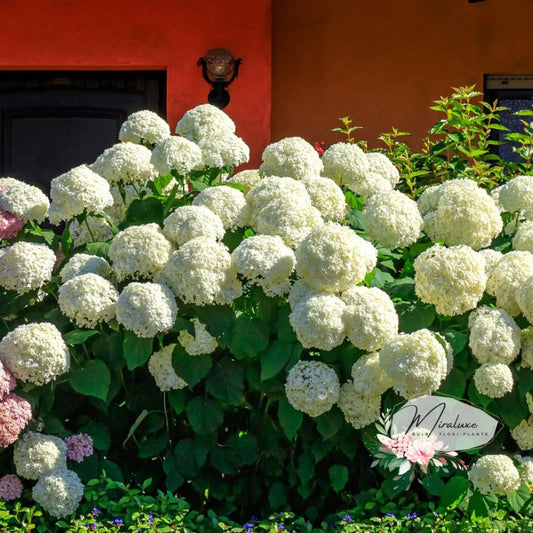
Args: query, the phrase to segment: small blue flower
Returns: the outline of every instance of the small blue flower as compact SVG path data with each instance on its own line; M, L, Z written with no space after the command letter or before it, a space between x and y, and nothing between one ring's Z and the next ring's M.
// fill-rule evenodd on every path
M122 520L118 518L114 518L113 520L113 524L116 526L120 526L123 525L123 521Z
M99 526L95 523L87 523L86 526L87 529L90 530L96 530L98 527Z
M417 517L418 516L416 512L412 512L414 513L409 513L405 516L409 519L412 519Z
M353 521L352 517L348 514L347 514L343 516L342 521L347 522L351 522Z
M92 515L96 517L97 516L100 514L100 510L99 509L95 507L92 511Z
M151 522L155 521L154 520L153 514L152 511L149 511L149 517L148 521Z
M286 529L284 525L282 524L281 523L278 527L279 530L282 531Z
M394 517L395 516L394 513L390 512L388 512L387 511L386 516L390 517Z

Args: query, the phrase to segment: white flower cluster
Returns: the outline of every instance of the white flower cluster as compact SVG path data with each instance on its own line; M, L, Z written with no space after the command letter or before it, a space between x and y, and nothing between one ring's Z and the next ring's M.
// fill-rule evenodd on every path
M246 198L250 208L250 224L256 233L271 235L279 235L287 245L292 246L296 245L316 226L322 223L322 219L318 210L312 206L311 199L303 183L292 178L286 177L268 177L263 179L247 193Z
M157 172L151 162L152 152L145 146L128 142L123 142L114 145L103 152L90 167L95 172L104 177L111 185L115 185L119 183L128 184L138 184L143 185L157 177Z
M58 376L68 371L70 366L70 355L67 347L58 329L51 323L45 322L41 323L30 323L19 326L7 334L0 342L0 359L16 379L40 385L46 384Z
M312 417L316 417L328 411L336 403L339 398L340 386L337 375L333 369L324 363L317 361L299 361L289 370L285 386L285 390L289 403L297 410L302 411Z
M260 285L268 296L280 295L288 292L291 286L289 278L294 268L296 260L293 250L285 245L281 237L268 235L254 235L243 240L232 253L232 259L239 273L254 284Z
M533 484L533 457L523 457L519 455L514 457L516 458L522 468L521 477L522 481L529 484Z
M367 182L367 192L361 193L367 196L380 192L384 192L395 187L400 180L400 175L398 170L386 155L380 152L370 152L365 154L367 160L369 164L369 168Z
M533 220L525 220L519 224L515 234L512 241L513 249L533 253Z
M342 292L342 300L347 304L344 313L344 321L346 328L346 334L351 343L361 350L370 351L378 350L385 344L393 340L398 333L399 319L393 303L389 296L381 289L374 287L354 286Z
M157 144L152 153L151 162L160 175L168 175L173 170L177 172L180 176L186 176L193 170L199 167L202 162L202 151L196 144L183 137L169 136Z
M485 272L487 276L490 274L496 265L503 256L503 254L499 251L488 248L478 251L478 255L483 259L484 263Z
M458 315L475 308L483 296L487 280L484 261L478 254L468 246L460 245L447 248L436 244L426 250L416 258L414 264L415 272L415 291L417 295L423 302L435 305L437 313L448 316Z
M418 201L418 206L424 221L424 230L434 242L440 241L449 246L466 245L476 249L488 247L492 241L502 230L503 223L497 207L493 200L484 189L480 188L474 180L466 179L455 179L427 189L423 192Z
M32 220L41 223L47 215L50 204L49 200L45 194L38 188L17 180L13 180L16 181L0 192L0 208L20 217L26 222Z
M163 228L163 234L173 245L180 246L196 237L207 237L216 240L221 240L224 236L225 232L223 223L220 217L208 208L202 205L186 205L177 208L175 211L165 218Z
M265 148L262 155L262 163L259 170L264 176L275 176L290 177L299 180L308 177L319 176L323 169L323 164L318 153L310 143L299 137L288 137L276 142L272 143Z
M81 224L75 219L70 222L69 231L73 240L74 246L81 246L87 243L96 242L106 242L113 238L113 232L111 227L107 221L102 217L88 216Z
M393 389L404 398L409 399L428 394L437 390L447 374L447 364L446 351L433 333L426 329L422 329L409 334L400 334L391 342L385 345L379 352L380 364L382 368L392 381Z
M351 373L353 380L353 385L354 392L360 396L379 397L387 390L392 387L393 382L380 366L379 351L362 355L352 366Z
M233 176L226 180L226 183L232 183L241 186L244 190L242 191L246 194L249 190L260 182L262 178L260 174L259 169L248 169L239 172L233 175Z
M521 366L533 370L533 337L529 335L524 331L522 334L522 341L521 362Z
M58 224L62 221L69 220L83 213L100 213L113 204L113 198L110 191L109 183L86 165L80 165L52 180L50 189L51 205L49 211L49 219L52 224Z
M533 254L525 251L512 251L503 255L503 256L490 273L487 278L486 290L491 295L496 297L496 302L497 306L505 310L513 317L518 315L521 310L517 302L517 290L523 282L533 275Z
M517 212L529 219L533 219L533 176L517 176L510 180L499 188L498 196L498 200L500 204L506 212L514 213Z
M367 392L361 393L355 389L351 380L349 380L341 386L337 403L343 414L346 421L356 429L360 429L378 420L381 413L381 396L371 394Z
M516 302L522 313L529 322L531 324L533 324L533 275L524 281L518 286L515 296Z
M377 259L377 251L371 243L360 237L350 228L334 222L325 222L311 231L302 241L295 250L296 260L296 272L311 288L326 292L340 292L362 281L367 274L375 267Z
M523 420L511 431L511 435L518 445L521 450L528 450L533 449L533 416L530 416L527 420Z
M135 279L144 278L151 278L166 265L172 251L172 245L165 237L156 223L151 223L135 226L130 226L116 235L109 249L109 255L115 275L119 281L129 278Z
M120 294L116 303L116 319L119 324L123 325L125 329L131 331L141 338L153 337L158 333L168 331L174 324L177 314L177 307L174 296L169 288L163 284L147 282L147 283L132 282L125 287Z
M192 321L194 328L194 336L186 330L179 331L178 339L180 343L189 355L194 356L212 353L217 348L218 344L215 337L212 336L207 330L205 325L200 322L196 317Z
M421 233L423 221L415 201L398 191L391 190L375 194L366 200L364 211L367 223L366 230L371 238L374 239L387 248L394 249L407 246L417 241Z
M361 148L355 144L349 143L336 143L329 147L322 156L323 170L322 174L331 179L340 186L346 185L357 194L363 194L362 191L366 191L367 177L369 175L370 165L369 161Z
M113 274L113 271L107 260L101 257L83 253L79 253L72 256L66 264L62 268L60 272L61 280L64 283L77 276L90 273L97 274L109 280Z
M303 179L302 181L310 197L312 206L318 210L324 220L329 221L340 222L344 221L347 210L347 206L344 195L342 190L334 181L329 178L317 176Z
M202 163L204 167L221 168L225 166L230 166L234 167L247 162L250 156L250 150L246 143L239 137L231 133L227 133L223 135L204 137L198 140L198 145L202 153Z
M162 391L167 391L175 389L182 389L187 386L186 382L176 374L172 364L172 355L176 344L171 344L152 354L148 362L148 370L156 382L157 387Z
M521 331L511 316L505 310L482 306L470 313L468 324L470 330L469 345L479 363L498 363L509 364L516 359L520 351L521 345Z
M293 308L289 316L290 323L300 343L306 348L314 347L323 350L330 350L342 343L346 335L345 330L344 316L345 304L340 298L331 294L317 294L301 300Z
M18 475L26 479L35 480L39 479L40 477L58 469L66 468L67 452L67 447L65 443L61 438L51 435L28 431L21 436L14 445L13 458L16 470Z
M142 144L146 143L150 145L156 144L162 141L166 138L170 136L170 127L165 121L154 112L149 110L140 110L129 115L127 119L121 126L119 133L119 140L123 142L130 142L138 144Z
M47 511L52 516L57 518L69 516L76 510L84 494L84 487L80 480L79 476L73 471L65 469L56 470L41 477L32 489L32 498Z
M126 217L126 211L130 204L135 200L139 198L139 191L132 185L125 185L121 187L113 186L110 190L114 201L112 206L106 208L105 212L115 225L119 225Z
M475 462L469 469L468 476L474 487L482 493L487 494L505 495L516 490L520 485L520 476L518 470L510 457L503 455L484 455Z
M221 135L231 134L235 133L235 124L228 115L216 107L210 104L202 104L186 112L182 118L177 124L175 132L179 135L183 136L192 141L197 142L201 139L207 137L217 137Z
M0 249L0 285L6 289L22 294L41 287L51 279L56 260L56 256L53 250L44 244L21 241L19 241L10 246Z
M229 230L234 230L247 225L249 218L249 206L244 195L241 191L229 186L213 186L205 189L198 194L193 200L192 205L206 207L218 216L222 222L224 229Z
M512 390L514 383L511 369L506 365L502 363L482 363L477 369L474 374L474 383L478 392L491 398L501 398Z
M232 263L231 256L226 246L208 237L197 237L187 242L171 255L165 266L158 274L155 279L168 285L178 298L187 303L193 303L197 305L211 305L216 304L227 305L242 294L242 286L237 278L237 269Z
M112 283L95 273L79 274L61 285L58 292L58 304L62 313L70 319L79 327L94 328L99 322L108 322L115 317L115 306L119 295Z

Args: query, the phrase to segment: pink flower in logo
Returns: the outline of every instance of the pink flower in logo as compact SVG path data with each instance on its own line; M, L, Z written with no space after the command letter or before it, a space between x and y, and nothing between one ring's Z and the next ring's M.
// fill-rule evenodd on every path
M410 462L417 463L423 466L427 466L435 454L435 452L442 448L443 444L442 440L438 442L433 442L426 440L416 440L411 442L411 444L404 455Z
M392 453L398 457L405 457L411 443L411 436L404 433L400 433L391 437L387 437L383 435L379 434L377 436L378 440L384 445L385 449Z

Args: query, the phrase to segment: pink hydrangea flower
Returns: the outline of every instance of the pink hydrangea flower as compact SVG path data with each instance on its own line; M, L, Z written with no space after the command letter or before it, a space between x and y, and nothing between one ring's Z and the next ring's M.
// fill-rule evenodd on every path
M0 360L0 401L16 387L16 381L9 370L3 365Z
M423 466L427 466L435 454L435 452L439 450L443 447L443 441L433 442L426 440L414 440L406 451L405 456L410 462L415 462Z
M65 438L65 443L67 446L67 458L78 462L82 462L86 456L87 457L93 454L93 442L91 437L87 434L83 433L79 433Z
M411 443L411 437L409 434L401 433L391 437L387 437L383 435L379 434L377 436L378 440L382 443L387 450L395 455L400 458L405 456L408 449Z
M20 480L16 475L12 474L7 474L0 478L0 499L3 499L7 501L17 499L21 497L22 491L22 484Z
M20 231L21 231L25 224L24 220L20 217L1 208L0 209L0 238L11 239L17 236Z
M26 426L32 417L31 405L24 399L15 394L11 393L2 398L0 402L0 446L6 447L12 444L17 440L20 433Z

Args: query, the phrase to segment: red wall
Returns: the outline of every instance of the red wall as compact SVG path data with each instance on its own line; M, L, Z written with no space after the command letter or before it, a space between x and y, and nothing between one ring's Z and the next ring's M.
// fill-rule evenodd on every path
M331 129L341 125L337 118L349 115L354 123L364 127L357 134L357 138L367 139L371 147L383 145L377 140L380 133L390 131L393 126L413 134L412 143L418 143L441 115L428 109L438 97L451 94L451 88L474 84L483 92L483 74L533 74L533 0L489 0L471 4L466 0L273 0L273 50L272 137L274 141L286 136L299 135L312 142L324 140L329 144L343 139L339 134L331 133Z
M226 47L243 60L239 76L230 87L231 101L225 110L237 123L237 132L252 148L252 164L258 165L262 151L270 137L271 58L271 0L225 0L221 2L202 0L13 0L0 3L0 69L72 70L103 69L118 70L167 69L167 118L172 130L185 111L206 101L209 88L195 62L210 48Z

